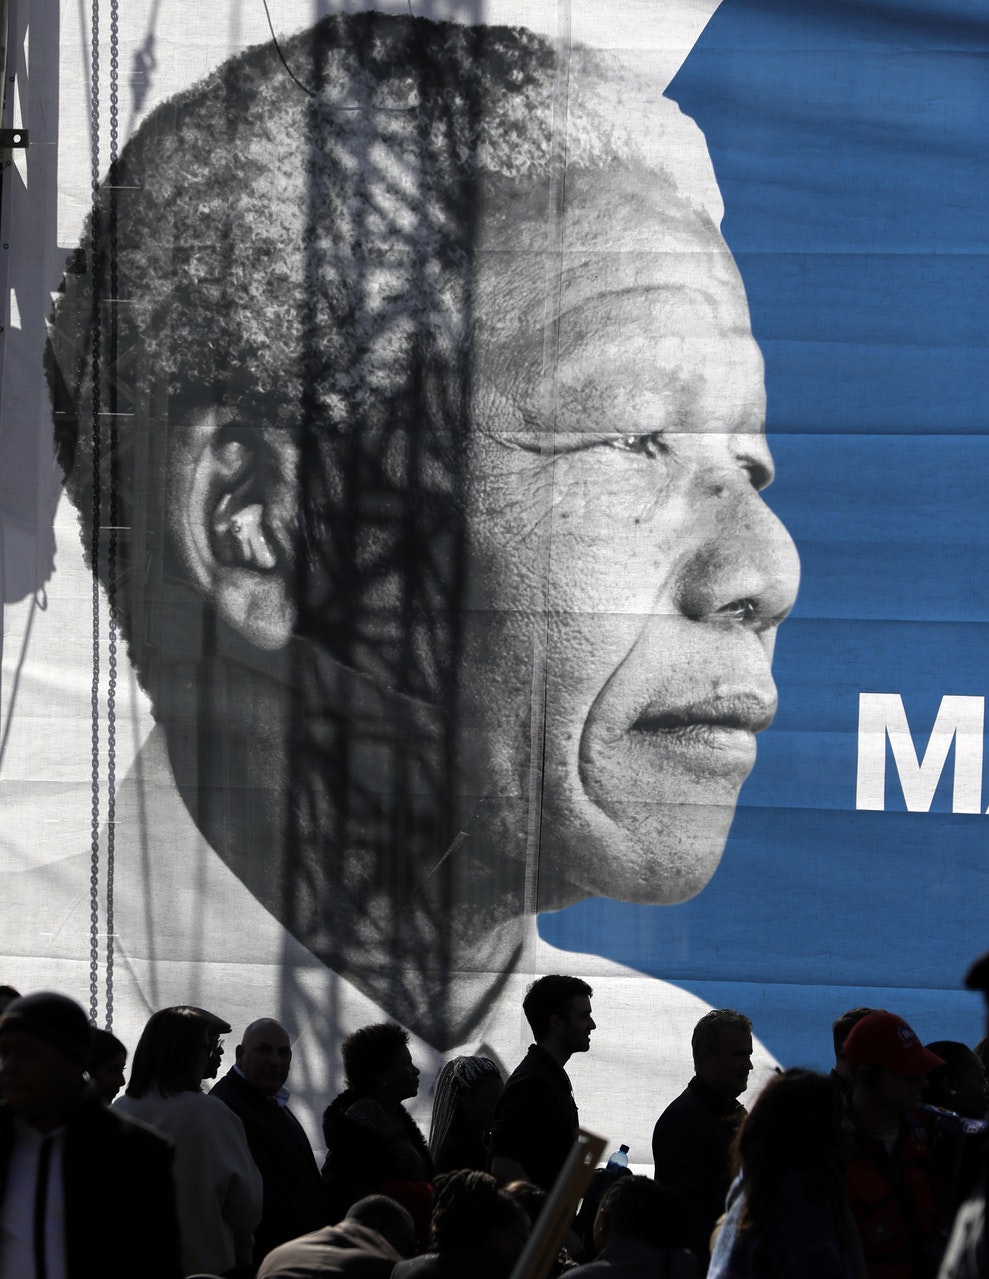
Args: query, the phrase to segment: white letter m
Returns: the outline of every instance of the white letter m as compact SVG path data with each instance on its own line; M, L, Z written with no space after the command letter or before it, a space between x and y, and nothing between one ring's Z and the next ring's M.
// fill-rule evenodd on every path
M913 812L929 812L953 740L955 744L955 762L951 810L956 813L981 813L981 795L983 760L984 696L943 696L923 759L919 763L900 694L860 693L859 709L856 809L883 811L885 806L886 739L888 735L907 810Z

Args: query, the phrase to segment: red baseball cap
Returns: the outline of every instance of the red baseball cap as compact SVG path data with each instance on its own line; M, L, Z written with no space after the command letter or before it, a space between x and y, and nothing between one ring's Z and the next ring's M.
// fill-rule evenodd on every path
M843 1046L843 1056L851 1066L877 1065L905 1077L918 1077L929 1073L944 1063L942 1059L924 1047L908 1023L896 1015L886 1011L876 1011L862 1018L853 1028Z

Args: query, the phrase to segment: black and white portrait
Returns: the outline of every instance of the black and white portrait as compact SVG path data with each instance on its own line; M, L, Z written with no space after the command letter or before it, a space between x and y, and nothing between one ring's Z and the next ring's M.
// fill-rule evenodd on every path
M476 1043L511 1061L522 989L533 973L586 957L546 955L530 920L591 896L672 905L700 893L717 869L760 733L774 717L773 642L798 590L797 551L762 495L774 472L764 434L765 382L740 275L720 233L721 202L701 133L646 73L600 49L561 45L523 28L363 13L327 17L299 35L244 51L154 109L109 167L53 302L45 361L57 450L90 568L99 576L155 725L116 787L113 950L118 1009L196 1000L226 1016L273 1015L327 1051L298 1072L315 1108L330 1094L334 1039L381 1013L408 1026L433 1058ZM600 960L595 1011L606 1044L608 1005L652 1027L639 1050L644 1069L680 1005L689 1024L703 1002ZM618 993L651 989L652 1005Z

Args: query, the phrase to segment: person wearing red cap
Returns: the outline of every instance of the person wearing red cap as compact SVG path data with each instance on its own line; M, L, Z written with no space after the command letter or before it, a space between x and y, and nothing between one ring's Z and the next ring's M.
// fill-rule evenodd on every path
M844 1044L843 1054L852 1076L852 1088L845 1107L851 1143L846 1175L848 1200L860 1234L869 1279L935 1279L955 1206L948 1189L957 1136L939 1123L937 1115L919 1108L927 1073L944 1063L922 1045L912 1028L896 1014L878 1010L862 1018L853 1028Z

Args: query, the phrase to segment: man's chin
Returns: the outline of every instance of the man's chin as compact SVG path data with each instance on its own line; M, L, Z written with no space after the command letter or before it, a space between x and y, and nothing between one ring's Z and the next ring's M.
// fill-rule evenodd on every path
M558 909L592 895L641 904L672 905L690 900L706 887L720 864L736 806L650 803L615 806L611 812L597 806L585 815L579 826L567 833L561 824L543 825L543 845L539 895L541 909Z

